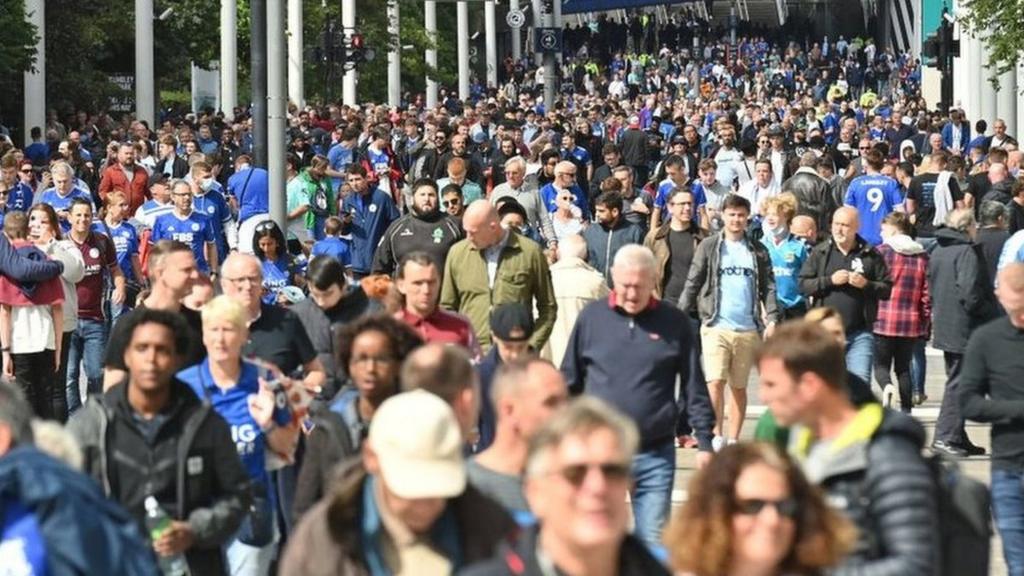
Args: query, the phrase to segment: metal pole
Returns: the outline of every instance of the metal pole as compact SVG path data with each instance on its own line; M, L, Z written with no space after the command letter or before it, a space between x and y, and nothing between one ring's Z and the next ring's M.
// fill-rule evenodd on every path
M285 171L285 143L287 124L287 116L286 69L287 57L284 29L280 24L285 20L285 0L268 0L266 37L267 41L267 68L268 80L267 85L268 173L269 207L271 217L283 231L287 229L287 221L285 187L286 176Z
M397 108L401 103L401 63L400 10L398 0L388 0L387 7L389 49L387 58L388 62L388 106Z
M26 146L31 144L31 128L36 127L43 129L45 135L46 118L45 85L45 66L46 62L45 43L45 11L44 0L25 0L26 22L35 25L38 41L35 46L36 58L34 65L35 71L30 70L25 72L23 77L24 89L24 115L23 138Z
M303 39L303 0L288 0L287 10L288 30L287 50L288 68L288 99L301 109L305 104L304 100Z
M555 53L550 51L543 52L544 82L543 93L545 112L553 111L557 93L557 58ZM542 16L544 27L551 28L558 27L559 23L556 20L556 15L554 11L548 12L546 10ZM554 4L559 4L558 0Z
M521 57L521 46L522 42L521 37L521 28L511 28L512 52L512 57L515 62L518 62ZM520 8L519 0L510 0L509 7L510 11L519 10Z
M357 85L357 73L354 67L344 72L343 81L343 104L351 106L355 106L357 101L356 89ZM356 24L356 0L342 0L342 22L343 34L347 40L348 36L353 32Z
M136 36L135 51L135 74L136 116L137 120L145 121L150 128L155 128L155 108L156 104L155 83L153 70L154 58L154 48L153 29L154 25L153 8L153 0L135 0L135 32Z
M436 48L437 36L436 2L432 0L427 0L424 5L425 23L425 27L427 34L435 48L428 48L425 52L425 63L436 70L437 64L437 52ZM436 81L428 77L426 80L426 108L436 108L438 96L438 86Z
M263 168L267 167L268 154L267 121L267 9L266 0L251 0L250 4L251 40L251 58L252 108L254 165ZM281 22L274 22L279 26Z
M238 103L237 84L237 0L221 0L220 23L221 32L220 37L220 58L221 108L228 120L234 120L234 108Z
M470 93L470 72L468 4L464 1L457 2L457 31L458 85L458 97L462 100L468 100Z
M484 2L485 46L486 80L487 87L497 87L498 83L497 64L497 46L496 21L496 14L494 2Z

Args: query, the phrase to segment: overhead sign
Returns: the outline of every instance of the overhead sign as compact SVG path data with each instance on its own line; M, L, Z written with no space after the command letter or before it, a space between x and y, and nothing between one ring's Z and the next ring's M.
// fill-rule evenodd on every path
M545 27L534 29L534 52L557 53L562 52L562 32L561 28Z

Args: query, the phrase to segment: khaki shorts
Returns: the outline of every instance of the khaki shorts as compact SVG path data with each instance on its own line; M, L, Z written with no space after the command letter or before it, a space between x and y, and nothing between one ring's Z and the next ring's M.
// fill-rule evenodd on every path
M719 380L726 381L731 387L739 389L746 388L752 368L756 350L761 340L758 331L735 331L716 327L702 326L700 330L705 378L709 382Z

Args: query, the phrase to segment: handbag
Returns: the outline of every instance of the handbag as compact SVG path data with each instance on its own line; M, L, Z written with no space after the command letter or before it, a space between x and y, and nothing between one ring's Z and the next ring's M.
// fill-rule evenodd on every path
M248 546L263 547L271 543L274 538L275 511L270 498L268 486L261 482L253 482L251 486L252 498L249 509L237 533L237 539Z

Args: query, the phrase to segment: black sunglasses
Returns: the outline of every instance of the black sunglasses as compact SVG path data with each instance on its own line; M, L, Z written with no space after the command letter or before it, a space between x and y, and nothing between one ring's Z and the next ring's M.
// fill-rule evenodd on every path
M443 201L443 205L447 207L448 206L455 206L461 203L461 200L455 199L449 199Z
M793 497L781 500L747 499L739 500L736 505L737 511L740 515L756 516L760 514L764 508L770 506L775 509L776 513L783 517L794 518L797 514L799 507L797 502Z
M581 486L590 470L595 469L599 470L604 479L611 481L624 481L630 476L630 469L629 465L621 463L603 463L601 464L579 464L569 465L556 472L561 476L570 484L575 487Z

